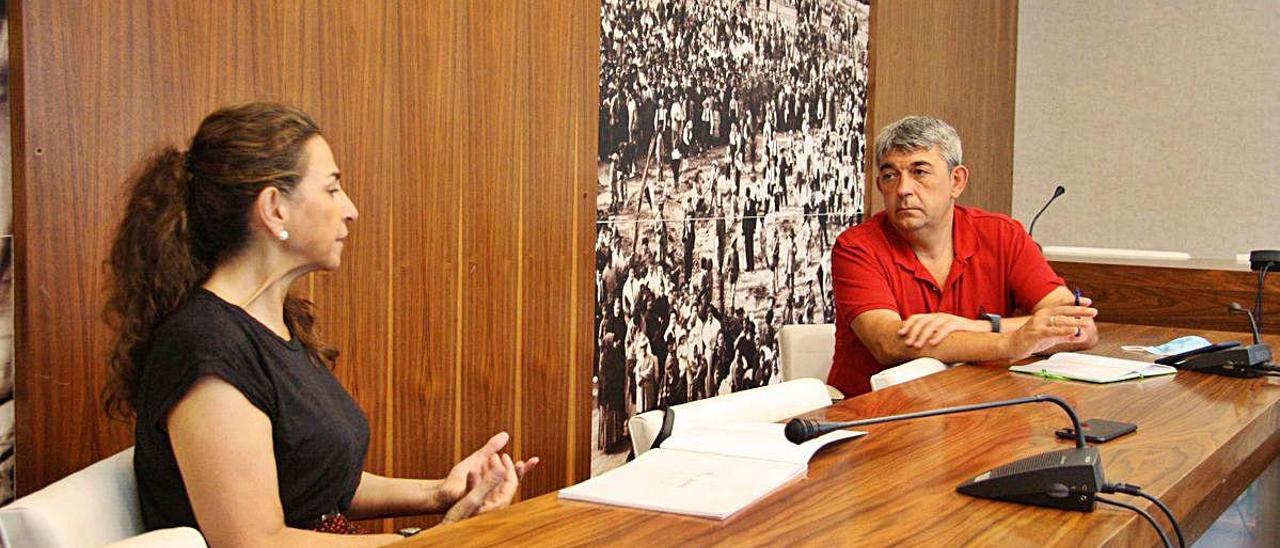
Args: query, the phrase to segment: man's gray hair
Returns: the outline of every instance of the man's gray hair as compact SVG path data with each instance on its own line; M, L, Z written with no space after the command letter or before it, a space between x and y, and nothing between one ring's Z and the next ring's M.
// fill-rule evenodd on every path
M894 122L883 128L876 138L875 147L875 156L877 169L887 155L892 151L911 152L929 149L936 146L948 165L949 170L961 165L963 160L961 141L955 129L941 119L925 116L909 116Z

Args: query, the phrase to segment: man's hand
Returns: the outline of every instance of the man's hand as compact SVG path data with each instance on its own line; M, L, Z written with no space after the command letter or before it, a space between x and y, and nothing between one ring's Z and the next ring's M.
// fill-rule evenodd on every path
M1082 342L1094 325L1094 318L1099 311L1091 307L1091 299L1081 297L1080 306L1066 305L1044 307L1038 310L1016 331L1011 334L1009 350L1015 361L1060 344Z
M950 334L957 331L984 332L990 332L990 323L986 321L968 319L950 314L942 313L927 313L913 315L903 322L897 332L907 347L922 348L939 344Z

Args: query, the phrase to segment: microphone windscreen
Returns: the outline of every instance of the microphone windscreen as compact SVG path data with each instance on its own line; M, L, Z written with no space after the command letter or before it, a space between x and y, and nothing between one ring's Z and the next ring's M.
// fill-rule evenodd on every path
M812 421L801 419L792 419L785 425L784 432L787 440L795 444L801 444L809 440L811 433L811 425Z

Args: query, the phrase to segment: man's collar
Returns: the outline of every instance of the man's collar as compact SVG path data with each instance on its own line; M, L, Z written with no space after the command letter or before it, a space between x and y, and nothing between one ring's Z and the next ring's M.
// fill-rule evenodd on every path
M902 269L912 273L917 278L927 281L933 280L932 276L918 259L911 244L897 229L890 220L887 213L880 219L895 262Z
M880 219L892 250L895 262L906 270L915 272L917 276L927 280L932 278L917 257L911 244L896 228L885 213ZM972 223L971 215L968 209L959 205L955 205L953 211L953 245L955 257L964 262L976 254L978 247L978 241L976 231Z
M955 256L965 262L978 251L978 243L977 232L972 223L972 218L969 209L959 205L955 205L953 219L953 241Z

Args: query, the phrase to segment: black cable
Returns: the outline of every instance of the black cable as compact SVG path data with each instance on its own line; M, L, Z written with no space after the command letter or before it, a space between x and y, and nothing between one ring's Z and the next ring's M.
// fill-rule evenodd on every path
M1180 546L1186 548L1186 543L1180 525L1171 511L1164 503L1154 496L1142 491L1140 486L1124 483L1104 483L1100 490L1102 493L1112 493L1117 492L1133 496L1138 496L1146 499L1156 504L1173 526Z
M1272 263L1268 262L1259 269L1258 285L1255 298L1254 317L1260 325L1262 321L1263 305L1263 294L1265 286L1265 279ZM1259 325L1260 331L1263 327Z
M1175 531L1179 544L1182 548L1186 548L1185 540L1181 529L1178 522L1173 515L1170 509L1162 502L1157 498L1140 490L1137 495L1154 503L1161 509L1171 523Z
M1150 524L1157 532L1165 548L1173 548L1166 534L1151 515L1145 511L1135 506L1099 496L1095 498L1099 502L1116 506L1128 509L1137 513L1147 520Z

